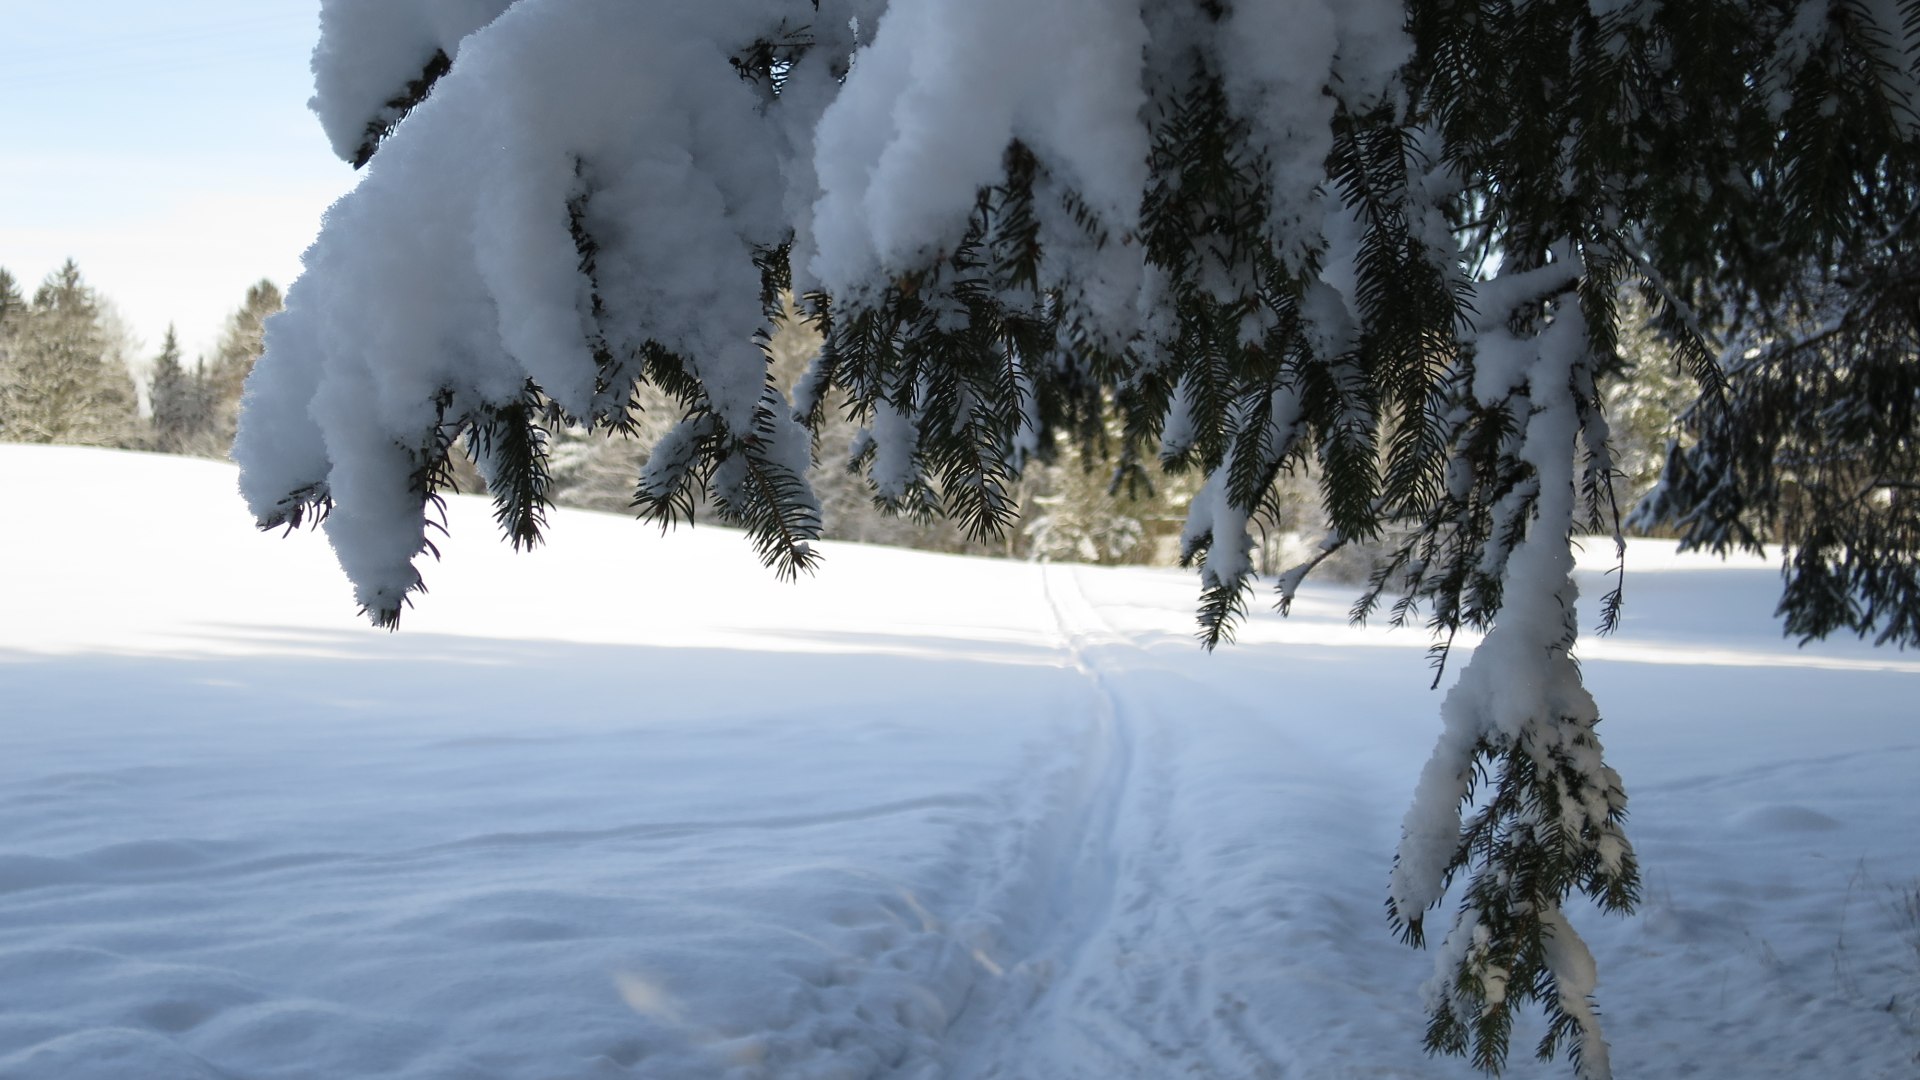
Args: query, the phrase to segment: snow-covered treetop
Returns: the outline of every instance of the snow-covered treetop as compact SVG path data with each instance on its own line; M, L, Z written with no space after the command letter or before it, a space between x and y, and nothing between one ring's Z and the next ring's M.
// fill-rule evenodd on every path
M1463 627L1492 631L1446 709L1448 730L1408 824L1392 912L1411 939L1457 869L1475 876L1446 948L1432 1043L1498 1065L1514 1000L1540 999L1589 1076L1607 1071L1582 957L1556 906L1576 886L1616 909L1632 903L1636 876L1619 827L1625 800L1590 731L1598 715L1572 667L1568 533L1613 526L1612 465L1595 380L1619 369L1615 300L1633 285L1721 417L1772 413L1743 413L1718 344L1794 341L1824 304L1820 355L1887 360L1872 387L1793 374L1783 385L1860 395L1868 413L1915 391L1908 306L1920 178L1920 6L1895 0L664 0L323 0L314 105L337 154L367 168L362 184L334 208L268 333L235 449L249 506L268 527L321 517L364 608L390 626L417 587L430 518L456 444L476 458L512 542L537 543L546 499L543 421L631 430L636 386L666 391L684 414L634 480L642 515L671 522L707 500L786 574L811 565L820 509L805 479L812 424L837 388L867 428L855 451L880 501L904 512L948 512L983 534L1010 523L1012 479L1061 432L1101 441L1108 410L1124 417L1118 480L1150 457L1206 475L1185 535L1203 577L1203 636L1225 637L1251 589L1250 536L1284 471L1312 470L1334 529L1323 550L1397 530L1358 610L1426 618L1443 643ZM1782 498L1765 455L1707 421L1659 511L1715 543ZM790 400L770 384L762 342L786 289L799 293L827 343ZM1913 500L1887 499L1837 549L1895 560ZM1851 608L1816 590L1828 626L1889 624L1920 641L1920 581L1900 606ZM1849 439L1863 462L1832 487L1898 471L1873 438L1819 428L1803 440ZM1500 773L1487 814L1463 827L1458 810L1482 767ZM1713 486L1714 461L1744 455L1739 484ZM1283 606L1313 563L1281 579Z

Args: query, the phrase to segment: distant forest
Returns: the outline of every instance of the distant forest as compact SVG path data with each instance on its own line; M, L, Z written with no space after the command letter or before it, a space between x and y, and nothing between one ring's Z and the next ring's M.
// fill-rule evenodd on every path
M45 279L29 298L13 275L0 267L0 440L112 447L225 458L234 434L244 381L262 350L264 320L282 308L281 290L265 279L248 288L241 305L228 316L213 354L186 363L171 327L151 364L148 385L137 388L133 372L135 340L110 301L87 284L79 267L71 259Z

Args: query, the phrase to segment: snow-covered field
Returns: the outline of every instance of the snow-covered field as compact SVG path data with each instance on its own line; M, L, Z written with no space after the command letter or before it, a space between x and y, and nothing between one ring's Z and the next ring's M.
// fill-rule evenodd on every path
M1420 633L1346 627L1347 590L1310 587L1291 620L1257 614L1235 645L1209 657L1192 645L1188 575L992 562L830 544L824 572L793 587L774 582L737 534L710 527L666 536L616 517L557 512L548 549L517 557L496 540L485 503L454 499L451 542L398 636L361 627L322 538L255 534L224 465L95 451L0 446L0 1076L8 1080L534 1080L605 1077L855 1080L1468 1076L1419 1051L1427 957L1394 941L1381 908L1399 821L1439 724ZM1777 579L1770 565L1693 559L1647 543L1631 555L1626 629L1581 649L1611 755L1627 780L1648 898L1628 920L1577 913L1602 966L1601 1000L1620 1077L1915 1077L1920 1065L1920 926L1900 905L1920 884L1920 657L1841 641L1795 649L1768 618ZM1537 1065L1517 1042L1512 1076L1566 1076L1567 1064Z

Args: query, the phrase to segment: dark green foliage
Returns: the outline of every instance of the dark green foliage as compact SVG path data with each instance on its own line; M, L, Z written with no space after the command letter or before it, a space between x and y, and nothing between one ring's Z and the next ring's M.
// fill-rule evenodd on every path
M1017 144L1008 150L1009 183L982 193L966 237L948 259L892 283L876 300L847 313L836 311L824 297L810 297L810 313L826 340L802 395L804 416L817 420L826 384L844 388L851 414L870 423L881 408L900 418L918 434L913 459L897 476L879 479L876 498L889 510L910 514L941 512L956 519L975 540L1001 535L1017 517L1018 503L1010 491L1022 463L1021 430L1031 423L1041 432L1098 417L1097 386L1090 381L1063 379L1042 383L1034 366L1054 359L1060 330L1057 304L1037 287L1030 208L1036 176L1032 156Z
M317 528L325 522L335 504L324 485L315 485L294 491L279 502L274 512L261 520L258 525L263 531L281 529L285 535L305 527Z
M443 392L435 400L439 421L429 430L422 444L416 447L399 447L410 459L408 490L420 503L423 525L419 552L438 558L440 553L431 536L432 531L446 535L445 493L458 491L453 475L452 452L460 429L446 420L452 401L451 395ZM375 626L393 631L398 629L403 607L411 605L411 593L427 591L424 582L416 572L412 583L398 596L383 597L380 601L362 607L361 614L369 618Z
M1691 445L1671 451L1661 485L1640 509L1645 520L1676 528L1687 542L1721 551L1779 541L1789 544L1781 609L1789 633L1807 639L1845 630L1903 646L1920 642L1920 346L1920 261L1908 236L1852 268L1861 274L1851 292L1831 283L1811 289L1795 323L1779 326L1732 367L1728 397L1715 408L1697 407L1687 416Z
M578 254L581 292L594 327L588 343L600 371L589 413L572 416L531 380L508 402L472 401L445 390L435 398L436 419L415 444L399 448L412 460L410 487L426 508L440 507L444 492L456 489L452 447L463 444L494 499L496 520L513 546L525 550L541 543L554 495L549 446L557 426L633 433L642 388L680 407L683 419L655 449L632 501L643 517L665 525L691 518L706 496L723 518L746 528L764 559L789 577L811 568L818 557L808 544L819 535L819 512L808 496L804 479L772 451L773 419L786 405L769 382L749 431L733 433L712 410L704 388L685 359L649 340L632 346L616 342L602 329L608 305L597 277L590 163L576 159L577 190L564 207ZM314 488L287 502L262 527L292 526L323 519L331 505L328 491ZM377 625L395 627L407 596L387 598L368 612ZM765 266L771 293L777 296L785 263L783 251L769 254ZM423 553L438 555L430 538L423 538ZM408 592L425 589L417 576Z
M199 436L212 428L215 399L213 388L200 364L189 370L184 366L174 329L169 325L160 354L155 360L149 386L154 449L166 453L184 453L193 448Z
M809 543L820 536L821 516L802 474L791 469L768 451L776 435L774 427L776 412L787 405L769 381L756 411L753 431L738 440L717 459L716 472L727 473L715 487L715 503L723 516L746 529L761 559L789 581L814 568L819 556Z
M1812 639L1842 629L1900 645L1920 643L1920 574L1915 564L1920 522L1915 500L1920 428L1920 155L1914 102L1889 89L1916 66L1855 3L1838 3L1799 67L1733 90L1731 73L1721 76L1735 105L1713 132L1735 132L1752 155L1741 175L1697 178L1728 216L1704 236L1673 231L1666 245L1689 257L1686 274L1670 274L1677 294L1700 310L1729 312L1722 351L1726 382L1687 413L1685 442L1671 450L1661 485L1636 513L1641 524L1675 529L1685 543L1721 552L1779 541L1790 546L1780 610L1789 633ZM1767 36L1784 27L1791 11L1775 8L1770 23L1715 28L1763 55ZM1910 34L1920 23L1920 5L1902 6Z
M413 109L426 100L436 83L451 70L451 58L442 50L437 49L425 62L418 77L410 81L386 102L378 114L368 122L360 144L350 162L355 169L363 168L371 159L385 140Z
M546 511L553 505L548 495L551 483L546 446L549 436L541 421L546 405L536 384L528 382L520 400L482 411L481 417L469 425L466 434L469 452L486 480L495 505L495 517L511 544L518 550L529 550L542 542Z
M774 450L776 412L786 405L769 379L754 415L754 428L742 436L729 432L721 419L708 408L696 382L675 355L656 346L647 366L654 385L679 388L688 409L685 417L653 450L632 501L643 518L667 528L694 519L703 494L710 497L723 519L745 528L761 559L786 580L812 569L819 558L810 543L820 537L820 515L801 474L784 465Z
M1511 741L1483 740L1477 747L1468 803L1478 806L1465 825L1447 875L1473 874L1460 906L1473 914L1466 930L1473 939L1454 969L1441 975L1448 985L1430 1019L1426 1040L1431 1051L1470 1056L1477 1068L1497 1073L1505 1060L1517 1007L1533 1002L1544 1006L1549 1029L1536 1049L1539 1058L1550 1058L1564 1041L1578 1054L1579 1028L1563 1006L1548 954L1557 928L1565 924L1559 908L1574 889L1587 894L1603 912L1630 912L1639 901L1638 872L1631 850L1620 855L1620 865L1609 865L1597 853L1604 839L1596 821L1570 818L1565 809L1589 796L1606 805L1604 823L1617 829L1624 819L1625 796L1610 770L1603 774L1604 789L1595 791L1590 769L1576 759L1599 751L1588 724L1563 716L1559 730L1574 733L1563 745L1542 745L1532 733ZM1389 914L1409 944L1425 944L1422 913L1393 911ZM1476 790L1491 783L1492 796L1476 801ZM1500 873L1471 873L1478 866L1500 867ZM1499 988L1489 995L1489 983L1498 980Z

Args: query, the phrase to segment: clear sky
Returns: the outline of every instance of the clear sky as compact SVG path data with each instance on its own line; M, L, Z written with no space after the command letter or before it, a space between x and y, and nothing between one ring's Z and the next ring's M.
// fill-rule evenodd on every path
M0 263L29 290L68 256L133 325L143 357L156 350L168 323L175 323L188 356L209 350L226 315L240 304L247 285L265 276L286 287L327 206L353 185L355 173L332 156L306 102L312 93L308 58L317 33L318 0L0 0Z

